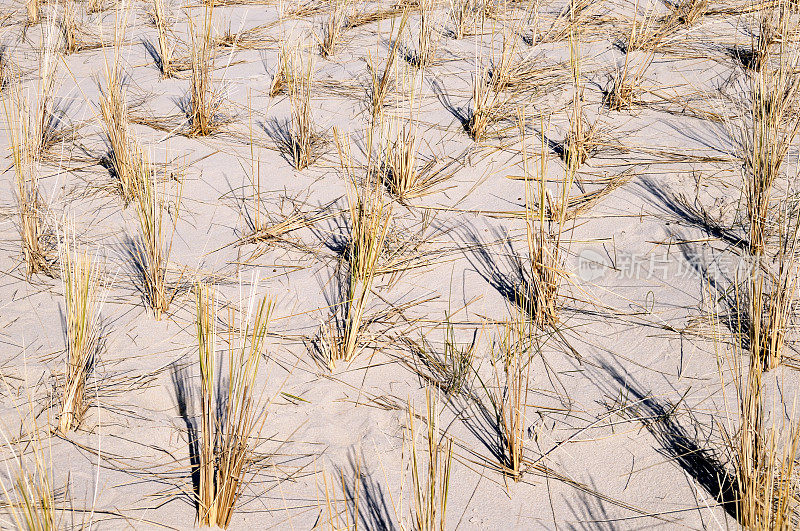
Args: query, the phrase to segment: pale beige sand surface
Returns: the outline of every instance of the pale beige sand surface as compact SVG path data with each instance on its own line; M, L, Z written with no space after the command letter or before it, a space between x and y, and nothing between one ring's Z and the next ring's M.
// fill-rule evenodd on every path
M208 137L187 137L190 71L162 79L151 2L101 0L102 9L89 13L90 1L74 2L82 50L57 55L54 104L61 136L37 165L47 224L56 235L70 222L80 243L102 267L102 345L86 385L87 409L78 430L55 435L67 351L63 281L42 275L25 278L8 124L14 86L31 102L36 98L40 54L50 26L57 31L63 4L42 4L42 21L27 26L24 3L0 0L0 43L10 75L2 90L0 196L0 352L3 483L12 491L18 450L27 453L34 419L60 510L60 526L105 529L191 529L197 524L188 434L197 426L199 383L193 282L214 283L222 316L246 313L250 294L273 296L276 306L257 378L258 395L268 408L230 529L330 529L324 482L334 487L339 509L357 515L359 529L412 529L412 480L409 464L408 406L413 405L422 432L426 390L437 378L414 345L442 356L447 314L460 344L475 344L475 358L464 391L439 394L440 427L454 448L446 517L447 529L727 529L739 526L722 486L733 472L728 438L739 426L732 358L743 359L730 320L746 235L741 137L748 109L750 73L734 50L750 47L758 16L744 13L747 2L708 2L697 20L654 31L670 12L670 2L581 2L572 18L566 2L480 2L466 36L456 40L450 2L435 2L428 14L434 53L424 68L412 64L421 23L419 3L345 2L346 16L386 11L380 20L344 28L332 56L321 57L319 44L332 2L222 2L213 9L213 35L235 34L232 46L214 48L212 73L218 128ZM370 64L380 70L391 51L404 5L409 11L382 116L417 128L417 165L434 177L424 194L402 201L381 192L393 210L380 271L371 290L357 357L328 369L326 332L344 303L349 232L348 178L341 166L335 135L349 142L358 173L365 174L370 123ZM556 198L565 176L572 175L572 212L562 231L563 277L557 324L540 332L523 403L524 461L519 482L499 471L500 436L490 394L504 386L492 360L526 274L524 157L533 173L544 154L548 187ZM98 101L108 65L114 64L114 23L125 29L118 56L133 133L165 178L166 231L175 226L166 278L177 294L162 320L154 319L132 258L139 229L134 205L124 206L109 166ZM293 105L285 92L269 95L283 45L312 68L311 113L316 143L311 166L298 172L285 146ZM474 142L465 131L476 73L501 61L503 45L521 83L497 94L502 103L484 138ZM577 45L586 124L596 128L591 156L574 174L560 155L569 128L575 90L570 62L570 34ZM784 364L764 375L767 405L777 422L792 417L797 386L795 330L791 329ZM649 49L630 52L627 69L640 75L632 108L612 111L603 96L625 64L632 23L652 23ZM166 1L175 59L187 59L191 45L188 17L202 20L203 4ZM247 244L257 212L263 226L296 216L304 223L277 238ZM773 198L797 202L794 146ZM785 35L794 51L798 34Z

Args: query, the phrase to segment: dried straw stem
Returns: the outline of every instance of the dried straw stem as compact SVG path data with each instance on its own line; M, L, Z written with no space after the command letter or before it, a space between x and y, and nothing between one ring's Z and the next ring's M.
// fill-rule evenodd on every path
M98 291L100 284L100 271L86 251L78 248L73 235L68 232L62 245L61 260L61 271L65 289L66 327L68 343L68 355L66 379L59 418L59 431L64 435L79 424L85 408L84 404L85 384L94 362L99 339Z

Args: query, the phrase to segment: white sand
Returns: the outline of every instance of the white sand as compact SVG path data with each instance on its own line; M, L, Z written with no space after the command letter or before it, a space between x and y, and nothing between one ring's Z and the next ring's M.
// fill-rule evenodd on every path
M188 72L163 80L144 43L157 44L145 1L132 3L120 56L130 114L140 121L169 118L174 134L140 124L133 129L155 162L165 162L184 179L168 281L212 280L223 303L238 306L252 292L274 296L277 310L258 383L271 403L248 484L230 526L236 529L307 529L327 519L322 474L358 484L361 529L411 527L406 406L424 412L425 382L414 370L425 371L405 340L427 340L441 352L444 314L451 311L461 342L478 333L475 370L492 386L491 345L513 308L497 286L515 280L509 248L525 257L524 203L519 128L509 119L479 144L471 141L447 105L467 113L477 56L484 65L501 51L503 21L486 19L484 36L454 40L445 3L436 10L436 59L423 73L398 58L398 69L416 88L413 118L421 138L419 157L453 173L424 196L394 206L389 239L409 268L377 279L361 354L330 372L314 361L312 344L341 298L336 292L337 247L348 240L346 185L333 141L333 128L352 141L354 157L361 163L369 118L367 56L384 60L389 50L389 19L346 30L332 58L320 58L315 41L329 10L280 22L278 5L222 5L213 10L216 32L265 26L265 38L252 49L217 49L213 78L229 122L208 138L185 138L179 102L189 96ZM742 234L738 112L746 105L746 74L726 50L736 42L748 45L747 16L708 15L689 28L679 27L656 52L644 75L645 103L630 111L608 111L601 92L625 57L613 44L629 32L632 4L602 1L583 14L580 48L588 119L597 123L600 146L578 173L586 188L572 187L572 196L601 189L596 179L631 172L632 178L581 213L564 233L569 279L561 293L560 334L548 338L532 365L525 419L526 472L517 484L498 473L491 447L497 440L485 391L473 377L473 397L441 398L441 425L456 442L447 514L449 529L532 529L725 528L738 525L719 503L713 460L727 460L723 431L736 429L736 405L726 353L731 357L728 327L713 322L709 281L690 266L692 255L705 268L716 259L736 261L738 250L674 207L681 194ZM73 134L50 150L40 183L53 222L74 218L78 239L103 264L108 290L102 310L105 344L88 384L89 406L80 428L64 439L47 433L58 413L58 392L66 356L63 283L40 275L27 282L21 257L11 157L6 159L0 195L0 357L4 379L2 429L9 439L20 436L20 418L35 412L61 506L73 507L61 524L84 521L97 528L188 529L195 523L186 425L178 410L175 380L185 377L196 401L199 394L193 292L181 289L163 320L156 321L138 289L138 278L126 249L137 232L134 206L123 209L109 172L96 162L106 153L99 116L98 87L113 53L111 47L66 55L58 65L56 102ZM524 16L529 4L504 6L516 63L532 62L542 79L510 99L509 108L527 107L531 166L539 163L541 123L555 144L564 140L573 91L566 38L529 46L520 38L534 26ZM313 120L325 142L318 160L298 173L267 131L291 116L287 95L268 97L282 39L305 45L314 64ZM2 0L0 36L26 90L36 91L37 54L46 22L26 28L22 3ZM254 212L250 137L260 165L261 216L276 222L296 210L325 217L274 242L237 246ZM113 40L115 9L89 15L80 3L78 21L108 43ZM771 390L779 382L787 392L775 397L791 411L797 378L784 366L766 376ZM170 6L177 57L187 54L186 8ZM539 27L545 31L565 7L559 1L538 8ZM385 114L409 117L409 100L393 90ZM565 164L548 148L549 175L555 182L565 174ZM420 17L414 12L403 37L413 48ZM722 291L733 285L730 276L711 274ZM641 65L647 52L632 52L631 60ZM728 339L715 345L715 328Z

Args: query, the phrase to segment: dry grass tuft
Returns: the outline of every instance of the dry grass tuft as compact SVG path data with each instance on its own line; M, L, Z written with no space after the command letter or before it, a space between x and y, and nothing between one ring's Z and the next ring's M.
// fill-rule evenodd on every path
M290 51L284 39L280 44L278 63L278 67L272 78L269 93L270 97L275 97L280 94L285 92L292 83L292 78L295 68L293 61L296 54L296 50Z
M384 164L383 177L390 192L402 201L420 195L426 188L417 167L417 152L419 143L417 129L412 121L401 126L397 120L384 130L382 159Z
M492 362L494 369L494 381L491 389L482 383L494 410L503 452L500 468L503 473L515 481L519 481L523 475L525 432L528 385L530 373L530 362L532 345L530 323L523 312L519 311L512 320L503 326L500 338L492 354Z
M212 70L213 66L212 25L212 4L207 4L204 9L204 16L202 25L195 25L193 18L189 16L189 25L191 36L191 69L190 136L206 136L212 133L216 125L217 115L221 102L213 90Z
M794 305L797 299L798 281L798 237L800 233L800 213L796 204L792 207L786 205L777 220L778 231L778 252L770 264L761 256L756 257L749 279L749 313L748 317L749 329L748 340L752 356L766 371L776 368L782 360L786 335L790 327L790 322L794 313Z
M105 0L88 0L87 11L89 13L99 13L104 11L109 8L107 4L106 6Z
M645 72L652 62L653 58L653 52L649 52L636 70L631 69L631 47L626 48L624 63L622 69L617 70L612 77L611 84L604 92L604 102L609 109L617 111L630 110L638 101L641 90L640 86L645 76ZM633 40L634 36L635 25L632 25L631 35L629 36L629 40Z
M174 76L174 68L172 60L173 49L170 41L169 28L171 24L168 14L166 0L153 0L153 18L158 34L158 40L159 52L158 65L163 78L168 78Z
M597 129L596 124L591 124L586 117L583 109L584 89L581 74L581 61L578 36L574 32L570 37L570 61L573 77L573 85L574 89L572 110L569 116L569 124L570 128L563 143L561 155L569 170L575 171L588 160L597 148Z
M23 426L25 445L10 441L3 430L4 447L8 450L16 463L13 472L6 461L6 479L0 479L0 484L5 500L4 512L9 513L8 525L16 529L47 531L63 528L64 511L56 508L56 495L52 479L52 452L46 456L35 418L32 426L23 420ZM25 451L31 451L31 458L25 456ZM7 484L7 479L12 484Z
M292 62L293 70L291 77L292 81L289 86L289 95L292 106L291 123L291 142L290 146L292 159L296 170L303 170L311 164L314 158L313 150L314 136L311 109L312 77L313 68L310 56L305 67L299 57L295 57Z
M242 489L246 484L246 474L252 458L253 443L265 418L266 410L259 402L255 383L273 306L272 302L266 295L257 303L252 296L245 321L241 323L234 339L234 331L228 346L228 364L227 389L222 390L217 367L216 303L212 287L199 282L196 289L197 333L201 380L201 434L199 462L198 519L201 525L227 528ZM226 392L221 399L216 394ZM234 322L229 325L235 330Z
M566 222L569 217L570 193L575 177L573 172L567 172L559 184L560 189L555 200L547 185L547 154L545 150L544 127L542 127L542 146L536 176L531 175L526 145L525 124L525 115L520 115L520 128L522 133L523 170L525 178L525 207L526 237L529 261L527 282L518 296L518 304L531 318L534 325L541 327L558 322L558 299L559 291L565 275L563 270L566 251L563 247L562 236Z
M417 0L420 14L420 19L417 37L417 45L416 50L408 53L408 59L416 68L424 68L432 64L435 57L436 49L436 43L434 27L434 14L435 0Z
M380 181L370 174L365 182L359 187L352 160L349 142L340 140L337 135L336 141L341 167L347 175L350 185L348 192L350 235L347 251L348 271L347 294L345 316L340 339L333 342L335 345L331 354L331 367L339 360L350 362L358 352L363 318L367 303L370 297L391 219L391 205L384 202L381 191Z
M321 56L327 58L333 55L337 44L341 40L342 33L347 26L347 20L346 11L347 3L342 0L334 0L333 4L333 8L330 13L327 21L322 28L323 36L319 46Z
M604 92L604 101L608 108L615 111L631 110L637 98L637 90L638 84L637 80L629 79L627 68L616 72L611 81L610 85Z
M32 25L37 24L40 20L41 15L40 12L40 0L25 0L26 11L27 17L27 24Z
M65 54L71 54L77 52L81 49L81 44L79 38L80 31L76 21L76 13L77 9L74 0L63 0L61 17L60 21L63 43L63 49Z
M164 224L164 218L167 207L163 193L159 188L158 178L146 158L142 155L141 167L143 172L135 194L135 201L139 230L139 242L136 248L134 258L142 278L144 294L154 312L156 320L160 319L162 314L168 311L171 302L177 293L177 286L170 291L167 286L166 277L175 229L177 223L181 197L182 183L175 199L172 215L172 226L168 242ZM164 172L166 178L167 170L165 163Z
M596 123L591 123L586 117L582 110L582 95L577 95L575 101L571 115L570 113L569 122L570 128L564 141L561 152L562 159L570 170L574 171L581 167L595 152L599 144L597 135L598 131Z
M777 43L781 44L782 52L787 42L781 36L787 35L786 31L791 30L788 4L783 0L777 2L765 5L765 9L756 11L756 14L759 18L756 24L757 28L752 35L749 49L735 49L734 54L745 68L755 72L759 72L768 65L772 47Z
M473 85L471 105L465 126L466 131L472 140L479 142L486 138L490 125L499 121L499 112L504 100L492 88L491 80L492 76L490 67L479 67L477 72L473 77Z
M469 343L460 343L456 337L456 331L451 315L446 314L443 322L444 326L444 334L441 353L424 336L419 344L405 337L405 341L423 364L428 373L417 372L430 381L438 388L443 390L450 398L469 391L469 385L475 371L473 367L477 343L477 331L474 332L472 339Z
M657 4L648 2L648 8L643 12L639 10L639 0L637 0L634 9L634 13L629 34L623 44L626 51L639 50L652 52L661 47L668 46L675 41L675 38L681 30L697 25L710 11L710 6L708 0L679 0L675 2L665 2L669 12L663 15L656 12Z
M16 68L11 58L7 46L0 46L0 92L10 86L12 81L16 75L15 72Z
M141 151L133 135L130 124L128 111L122 89L121 74L117 69L113 69L106 79L106 89L100 89L100 105L102 121L109 149L109 162L125 205L134 200L142 185L141 181L145 178L146 170L143 166Z
M66 325L68 344L68 357L65 387L63 394L58 428L61 434L65 434L78 426L85 410L84 399L86 380L93 367L100 341L98 292L101 284L99 267L93 263L87 252L76 245L74 234L68 230L62 243L60 260L62 277L65 291Z
M476 28L482 13L475 0L449 0L449 14L454 27L452 34L453 38L457 39L461 39L466 36L474 34Z
M749 246L751 254L756 255L763 253L766 241L767 226L770 215L771 191L776 180L781 174L781 170L789 150L800 128L800 119L795 115L794 110L800 87L795 71L797 64L796 56L782 44L777 66L765 66L750 77L751 97L749 114L743 137L745 165L745 193L749 226Z
M762 371L760 360L751 358L747 370L737 367L737 389L739 401L740 427L732 444L737 502L737 517L744 528L756 530L784 530L795 529L800 508L800 487L795 470L800 430L797 424L790 423L782 429L775 425L767 426L764 417Z
M691 26L695 25L706 15L709 8L709 4L708 0L680 0L680 1L669 5L670 13L667 19L667 26L671 23L687 26Z
M54 18L42 30L43 42L38 54L38 76L35 94L24 93L18 86L11 94L13 114L9 123L23 131L24 135L19 138L19 142L30 159L37 161L42 159L46 151L59 140L59 119L56 115L54 107L54 96L56 88L56 74L59 57L57 49L59 40ZM31 96L32 102L28 103L28 96ZM8 116L8 106L6 110Z
M52 236L45 224L46 205L41 196L39 184L39 172L37 160L41 147L36 131L38 122L33 119L23 95L15 88L9 101L4 99L4 104L9 130L12 157L15 176L15 189L20 222L19 227L24 261L26 265L26 276L29 280L34 274L41 273L53 277L56 272L54 250L52 243Z
M415 428L416 421L413 407L409 406L409 417L408 426L411 462L413 498L413 510L411 514L413 528L422 531L444 531L446 527L446 515L452 458L452 440L444 441L444 436L440 433L436 391L426 388L427 431L424 439L425 445L424 462L417 449L418 434Z
M652 51L660 45L667 36L664 32L665 28L662 22L662 18L655 11L656 4L649 4L648 8L644 13L640 13L639 8L639 1L637 0L634 10L634 14L631 24L631 28L624 45L626 52L639 50L646 51Z
M516 50L516 46L514 36L509 30L504 30L503 35L503 43L501 49L499 59L493 59L491 68L489 72L489 83L494 91L499 92L508 90L517 85L522 81L520 73L520 66L514 66L514 54Z
M370 73L370 79L371 83L369 89L370 104L372 115L373 127L383 108L390 85L392 71L395 67L396 59L400 43L400 38L408 20L408 10L404 10L395 35L395 21L393 20L389 35L389 40L392 44L390 51L382 71L381 72L371 55L368 60L368 66Z

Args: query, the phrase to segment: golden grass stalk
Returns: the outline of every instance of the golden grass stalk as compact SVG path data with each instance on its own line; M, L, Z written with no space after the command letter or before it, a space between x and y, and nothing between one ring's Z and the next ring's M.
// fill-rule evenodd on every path
M520 112L519 121L522 137L523 173L525 180L525 216L529 266L527 284L519 296L518 305L529 315L536 326L540 327L558 322L558 296L564 275L563 271L565 250L563 248L562 236L569 212L570 191L574 182L575 174L571 171L567 171L559 184L560 192L555 201L547 185L547 156L544 126L542 128L541 151L539 155L539 164L535 176L531 173L526 143L525 126L526 120L523 112Z
M344 335L344 361L350 361L357 352L364 310L371 292L379 260L391 218L391 207L384 203L378 185L367 184L362 190L350 190L348 196L351 227L351 234L349 248L349 278L347 308Z
M732 486L731 501L735 503L735 514L742 528L759 531L796 529L797 519L800 509L800 484L795 470L800 430L796 420L782 421L780 427L776 421L777 416L783 416L782 408L776 408L772 422L768 423L764 404L765 392L763 379L764 365L757 349L750 348L748 356L743 356L738 342L734 342L732 350L725 355L736 393L738 424L733 431L727 429L723 436L730 452ZM736 292L737 311L742 312L740 296ZM788 418L796 419L796 411L791 411ZM742 335L742 323L740 319L738 333ZM714 332L715 343L719 334ZM714 308L715 323L718 317Z
M392 22L392 26L390 30L389 39L392 44L382 72L381 73L371 56L368 63L371 77L370 94L370 104L372 112L373 124L377 121L377 118L383 108L390 85L390 75L395 65L400 42L400 36L408 21L408 10L404 10L397 28L396 37L394 30L394 19Z
M771 370L779 365L783 357L785 339L793 313L794 304L797 300L798 278L798 236L800 232L800 214L797 207L785 206L778 219L779 235L778 252L771 264L766 264L762 256L757 257L749 279L749 334L748 341L753 359L758 360L764 370Z
M506 444L509 469L515 479L520 479L522 475L522 470L525 434L525 409L527 405L528 387L530 364L530 347L526 342L530 341L531 335L524 316L520 314L511 325L514 329L510 334L508 329L505 336L506 346L505 380L508 391L508 398L506 406L503 410L503 428ZM513 344L510 344L510 336L513 337Z
M653 50L660 43L663 38L658 27L659 21L659 17L655 10L655 4L649 4L648 9L640 17L639 8L639 0L637 0L634 9L634 15L631 24L631 28L625 46L626 52L638 50Z
M417 49L414 54L413 61L415 67L422 68L429 66L432 62L435 55L435 46L433 20L434 0L418 0L420 15L420 20L417 38Z
M562 152L562 158L571 171L576 171L590 156L597 146L596 137L596 126L589 123L583 112L583 85L581 77L581 61L578 34L573 30L570 35L570 61L573 77L574 92L573 97L573 107L569 117L570 128L564 141Z
M48 235L43 217L46 206L42 200L38 181L38 169L36 158L39 146L34 133L35 125L24 97L16 87L12 92L11 101L3 100L7 119L15 177L17 205L19 212L19 225L23 256L26 267L26 276L29 280L34 274L41 273L51 276L55 274L53 251L48 244Z
M797 426L790 426L789 434L782 434L778 426L771 426L762 437L750 435L742 437L746 442L740 449L739 461L744 465L737 468L737 479L740 486L738 511L740 521L746 529L765 530L787 530L796 529L798 508L800 508L800 499L795 468L797 463L795 458L800 438L800 431ZM753 430L751 424L743 424L742 429Z
M524 451L525 411L527 404L528 386L530 371L531 341L531 330L526 315L521 310L516 312L513 320L505 324L499 342L499 352L493 353L494 381L493 389L488 393L496 414L504 453L503 460L500 464L502 472L516 481L520 480L523 474Z
M604 92L604 103L612 110L619 111L631 109L636 102L640 90L639 86L643 80L645 71L649 66L652 61L653 53L650 52L637 70L631 71L630 59L631 51L631 47L627 46L625 52L625 60L622 68L615 73L610 87ZM629 41L635 40L635 22L632 26Z
M210 286L198 282L196 289L196 330L201 381L201 437L199 453L198 518L201 525L211 525L216 523L215 502L215 462L213 437L216 432L217 420L214 415L216 342L216 303L213 290Z
M391 193L401 200L405 200L415 196L423 191L421 176L417 168L417 153L419 142L417 129L413 122L401 125L396 121L385 129L384 138L383 157L385 167L383 173L384 178Z
M135 259L142 276L144 292L157 320L167 311L172 300L176 295L177 287L170 292L167 286L166 275L180 205L181 191L177 194L169 242L164 227L164 219L166 206L163 192L159 188L156 175L144 156L140 153L142 173L135 192L135 202L139 229L140 245L137 246ZM164 172L166 177L167 169L165 163Z
M159 56L159 67L163 78L168 78L174 75L174 67L172 63L172 55L173 49L169 40L169 30L170 22L168 18L168 13L166 9L165 0L153 0L153 17L158 34Z
M19 128L23 128L26 134L19 139L20 145L25 144L24 149L32 160L38 161L57 139L57 130L58 120L54 112L54 95L56 84L56 71L58 60L58 46L59 38L54 17L43 30L43 41L39 54L38 68L39 72L34 100L31 106L27 101L20 88L12 92L13 108L13 123Z
M292 63L294 70L291 77L292 82L289 86L289 94L292 106L291 123L291 154L294 165L297 170L302 170L309 166L313 159L312 147L313 141L313 128L311 112L312 71L313 67L310 56L305 68L296 56Z
M769 427L765 425L763 399L762 368L760 359L751 357L746 373L737 361L737 389L739 401L740 426L733 445L733 456L737 495L737 517L744 528L754 530L784 530L795 529L797 512L800 507L800 487L795 473L796 457L800 432L798 425L791 423L781 429L774 424Z
M80 47L78 36L79 31L75 20L76 8L74 0L63 0L63 10L61 20L61 26L63 41L64 53L71 54L79 51Z
M197 301L197 332L201 379L201 413L200 478L198 498L198 518L201 525L228 528L234 508L245 482L245 477L252 455L252 441L256 436L265 411L257 401L255 383L273 304L267 296L263 297L252 312L255 299L251 299L245 322L240 325L237 339L229 341L228 356L228 382L224 401L215 398L220 382L216 381L216 312L213 288L199 282L196 289Z
M52 456L45 457L40 435L34 421L34 427L29 426L23 419L23 425L28 441L25 448L31 448L33 455L31 459L26 459L22 448L15 450L13 444L3 432L5 447L10 450L17 464L13 472L6 463L6 475L14 484L8 485L5 480L0 479L0 483L13 528L40 531L54 531L62 528L62 512L56 509L56 495L52 485Z
M356 476L353 487L354 493L350 496L344 474L340 472L339 482L340 486L336 486L334 477L329 477L323 469L322 473L324 494L325 498L324 505L321 509L319 522L324 518L330 531L352 530L358 531L359 515L358 509L359 505L360 462L357 462ZM341 499L336 492L341 488ZM320 528L319 523L314 529Z
M454 26L453 37L456 39L461 39L472 32L477 23L478 11L475 0L449 0L449 14Z
M475 355L476 344L474 340L470 343L466 345L462 345L457 342L455 335L455 328L449 316L445 318L445 332L443 356L446 377L444 383L444 390L449 394L458 394L465 390L470 376L473 372L473 366Z
M358 350L364 312L370 296L391 218L391 205L384 202L381 192L380 183L377 179L368 179L360 188L357 184L348 142L342 142L337 138L336 142L341 165L348 175L351 185L348 189L348 197L350 220L350 237L347 252L349 275L347 290L346 311L342 333L341 348L336 348L331 357L332 364L339 359L349 362L353 359Z
M735 458L737 486L739 497L739 521L748 529L767 529L759 517L762 515L763 509L772 505L767 497L769 485L763 474L771 469L768 462L763 439L764 434L762 396L762 372L759 360L753 360L757 363L750 363L739 402L740 412L740 431L735 450Z
M215 450L218 456L216 488L217 525L226 529L230 521L235 504L245 483L244 477L250 458L250 439L257 435L257 426L265 413L258 403L258 398L255 394L255 380L262 355L270 317L274 307L273 301L265 295L258 304L253 321L247 320L242 329L239 348L229 350L228 399L223 414L224 423L222 433L218 440L222 444Z
M58 429L63 435L78 426L85 409L84 402L85 384L94 362L99 340L99 331L98 292L100 285L100 270L92 261L87 252L76 245L74 235L68 231L62 243L60 260L65 292L66 324L68 347L66 381L61 406Z
M270 97L274 97L284 92L292 83L292 78L295 68L293 64L293 60L297 50L293 52L289 50L286 41L282 40L280 44L278 62L278 67L272 78L269 93Z
M796 62L786 46L782 44L778 65L774 68L765 67L751 75L751 100L748 130L745 134L745 192L749 225L749 249L752 255L759 255L764 252L770 209L771 193L774 183L779 176L790 147L800 127L800 119L793 114L800 81L794 73Z
M205 4L203 24L195 26L193 18L189 16L189 26L191 34L191 69L190 136L208 136L214 128L215 115L219 105L212 88L213 47L211 42L212 32L212 18L213 4Z
M473 79L471 106L465 127L468 134L475 142L479 142L484 139L487 133L489 126L497 120L499 108L501 105L501 101L496 91L492 90L491 81L491 71L489 67L479 67Z
M141 152L131 130L127 108L122 90L122 85L119 72L115 67L106 77L106 89L100 89L100 100L101 118L110 150L110 163L125 205L129 204L136 196L141 186L141 181L146 178Z
M670 20L674 20L676 23L687 26L692 26L702 19L709 7L708 0L683 0L669 5L671 11L669 16Z
M347 19L345 11L347 5L345 1L341 0L334 0L332 9L327 20L322 29L323 33L323 37L320 43L320 54L325 58L331 57L334 53L336 45L339 41L347 23Z
M415 416L413 408L409 405L409 421L408 428L410 437L413 498L413 511L411 515L414 529L422 531L444 531L446 527L446 515L452 458L452 440L445 441L439 429L439 416L436 406L436 393L426 388L427 430L424 441L426 451L423 458L417 450L418 433L415 428Z
M27 17L27 24L32 25L38 23L40 19L40 0L25 0L26 9Z
M98 13L104 11L107 7L105 4L105 0L89 0L87 10L88 13Z
M25 465L20 462L20 468L15 479L16 500L6 490L6 495L14 522L17 529L23 529L41 531L55 530L59 528L55 504L54 494L47 471L37 457L32 471Z

